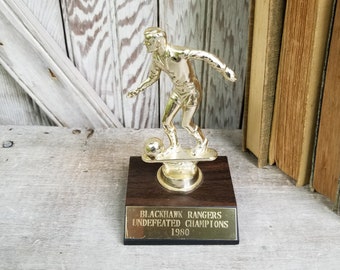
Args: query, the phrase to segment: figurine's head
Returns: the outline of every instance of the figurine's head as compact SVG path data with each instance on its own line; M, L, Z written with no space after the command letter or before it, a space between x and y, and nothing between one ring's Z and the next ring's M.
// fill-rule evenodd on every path
M154 27L148 27L144 32L144 36L145 38L144 43L149 53L150 52L154 52L160 49L165 47L167 42L167 39L165 31L160 28Z

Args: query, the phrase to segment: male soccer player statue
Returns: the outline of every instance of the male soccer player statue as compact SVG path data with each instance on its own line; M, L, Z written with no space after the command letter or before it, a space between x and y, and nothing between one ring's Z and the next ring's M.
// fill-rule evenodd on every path
M170 145L166 152L176 152L180 147L177 136L176 128L173 123L173 119L180 109L182 109L182 127L188 131L197 141L197 145L193 148L191 152L193 156L198 156L206 151L208 142L201 130L193 121L193 116L198 107L202 97L201 88L191 63L190 59L202 60L218 71L227 80L234 82L236 79L234 72L212 54L201 50L193 50L168 44L166 34L162 29L155 27L150 27L145 30L144 35L145 38L144 43L149 53L152 53L152 63L147 79L141 83L137 89L127 93L128 97L134 97L157 81L159 79L161 71L164 71L170 78L173 84L173 89L166 106L162 121L163 128L170 141Z

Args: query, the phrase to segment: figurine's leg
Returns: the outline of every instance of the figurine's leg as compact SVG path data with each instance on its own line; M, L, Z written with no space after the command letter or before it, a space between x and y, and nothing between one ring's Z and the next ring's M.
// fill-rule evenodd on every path
M181 105L176 102L177 101L172 98L170 98L166 106L164 114L162 120L162 124L165 132L169 139L170 143L170 149L178 148L179 146L178 138L176 129L173 123L173 120L175 116L178 112L181 107Z
M196 139L197 143L196 147L192 149L192 154L194 155L198 155L206 151L208 142L200 128L200 127L195 124L192 120L194 114L197 108L197 106L192 105L194 106L186 106L183 110L183 114L182 125L189 133L191 135Z

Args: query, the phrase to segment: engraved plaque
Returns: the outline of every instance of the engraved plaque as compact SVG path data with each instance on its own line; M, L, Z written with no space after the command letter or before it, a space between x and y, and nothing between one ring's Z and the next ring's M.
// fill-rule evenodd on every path
M236 208L196 207L180 207L176 208L170 207L140 207L126 206L126 213L125 240L138 240L156 242L170 240L177 242L176 240L183 240L186 244L189 241L217 242L216 243L237 241L237 231Z

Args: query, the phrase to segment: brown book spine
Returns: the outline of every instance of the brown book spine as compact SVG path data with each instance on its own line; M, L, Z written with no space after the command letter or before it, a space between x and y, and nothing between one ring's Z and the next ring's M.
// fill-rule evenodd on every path
M318 100L327 41L327 35L331 16L332 4L332 0L294 1L287 1L279 68L274 113L274 120L272 130L270 153L271 163L275 162L277 166L290 176L297 181L298 186L308 183L311 169L311 163L314 137L315 131Z
M340 1L337 1L331 40L325 81L321 112L315 162L313 185L316 191L325 195L330 198L333 202L336 202L339 188L340 168L340 83L339 69L340 63Z
M246 72L245 87L244 102L243 117L242 130L243 134L242 143L242 150L245 151L247 150L247 139L246 141L247 136L248 128L247 130L248 116L249 92L250 78L251 65L252 51L253 38L254 22L255 0L250 0L249 17L248 33L247 64Z
M268 163L269 142L274 103L275 90L282 33L282 29L285 6L285 1L277 0L272 0L268 1L257 1L254 10L254 29L252 32L252 45L249 49L250 51L249 58L251 67L247 79L247 86L245 110L246 111L244 141L245 148L250 150L254 155L258 157L258 166L262 167Z

